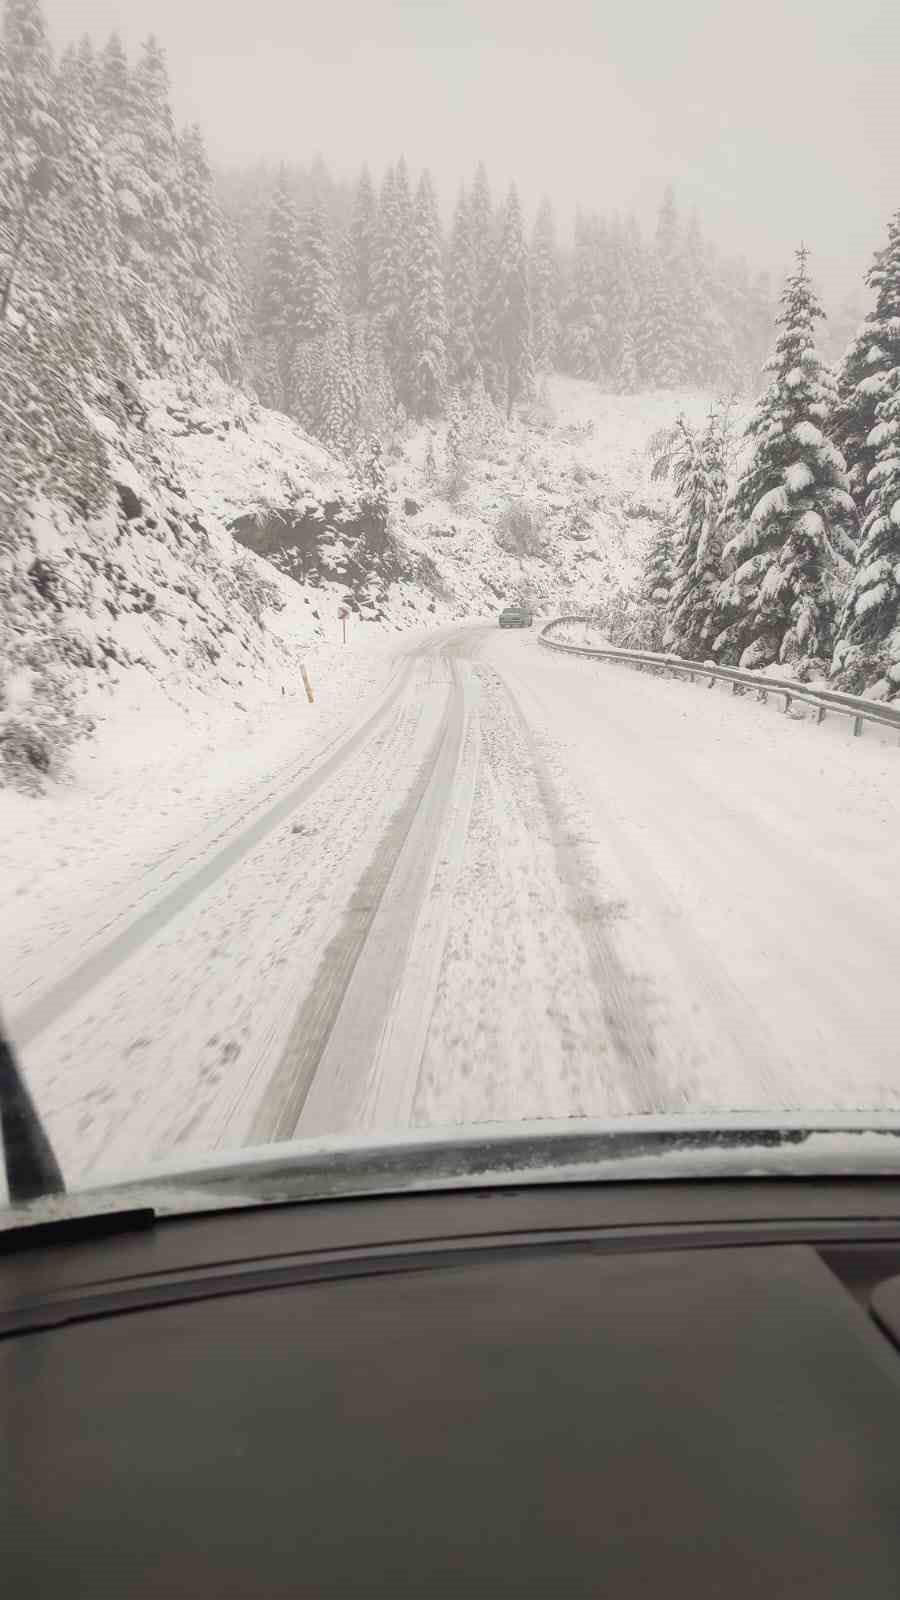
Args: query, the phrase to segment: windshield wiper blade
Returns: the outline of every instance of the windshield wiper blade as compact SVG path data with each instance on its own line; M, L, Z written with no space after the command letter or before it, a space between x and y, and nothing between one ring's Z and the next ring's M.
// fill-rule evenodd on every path
M63 1175L51 1143L8 1042L0 1032L0 1127L7 1185L11 1203L17 1204L65 1192Z

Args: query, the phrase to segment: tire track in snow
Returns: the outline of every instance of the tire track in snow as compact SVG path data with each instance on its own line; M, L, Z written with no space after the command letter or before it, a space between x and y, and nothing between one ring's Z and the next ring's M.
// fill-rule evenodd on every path
M339 930L326 950L293 1025L278 1068L253 1121L249 1138L253 1144L357 1129L366 1121L365 1105L379 1079L384 1032L390 1022L395 996L408 976L406 962L445 813L451 801L465 730L463 689L450 642L442 651L449 691L436 734L411 793L390 820L357 887Z
M13 1013L7 1020L9 1034L20 1050L28 1047L34 1040L142 948L282 824L292 812L309 799L372 737L403 693L419 659L436 651L444 641L428 641L412 650L405 659L400 672L374 712L348 734L339 736L323 759L321 753L306 776L193 871L184 872L184 864L171 875L176 876L175 885L131 921L124 929L93 951L29 1005Z

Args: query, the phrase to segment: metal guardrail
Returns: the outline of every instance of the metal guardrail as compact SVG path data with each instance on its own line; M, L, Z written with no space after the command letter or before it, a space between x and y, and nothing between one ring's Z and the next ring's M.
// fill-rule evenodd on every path
M783 679L740 669L687 660L671 654L632 650L607 646L599 647L576 645L549 638L550 631L571 624L590 626L592 620L581 616L568 616L550 620L538 634L538 642L546 648L586 658L614 661L687 677L692 681L705 679L709 688L717 681L730 682L734 694L741 688L755 689L758 698L764 701L773 694L784 698L784 711L788 712L794 702L811 705L816 711L816 723L821 724L829 711L850 717L853 723L853 735L859 736L866 721L891 729L900 737L900 705L885 704L837 691L815 688L795 680Z

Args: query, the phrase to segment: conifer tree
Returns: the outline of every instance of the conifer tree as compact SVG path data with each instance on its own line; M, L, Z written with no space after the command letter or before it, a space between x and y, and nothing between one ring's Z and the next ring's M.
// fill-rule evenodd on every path
M673 557L675 537L672 525L667 517L655 523L642 555L637 591L639 600L647 612L645 647L652 650L662 650L664 642L666 611L674 576Z
M880 387L874 427L869 436L869 446L875 450L875 463L869 470L865 517L854 571L840 621L833 665L838 684L850 691L892 701L900 698L900 365L891 370Z
M0 321L7 315L15 281L27 267L29 255L39 248L38 239L44 229L48 205L59 178L58 163L65 139L53 106L53 79L51 57L45 24L38 0L6 0L0 62L0 286Z
M448 333L443 280L442 249L436 201L431 179L427 171L421 177L416 196L410 269L411 308L409 340L409 383L413 410L418 417L438 415L442 407L447 381L447 343Z
M638 390L640 383L636 346L631 320L629 316L625 322L621 342L621 349L618 365L616 386L620 394L633 394Z
M301 343L324 339L331 332L339 318L339 288L330 226L322 200L317 196L306 212L300 228L296 264L297 306L297 339Z
M746 432L751 451L725 512L732 532L723 554L729 574L720 589L719 606L726 625L717 638L717 648L727 659L752 669L778 662L793 662L802 673L832 654L835 613L847 578L855 528L855 509L849 493L844 459L829 437L835 391L815 349L815 322L823 315L807 273L807 251L801 248L796 269L787 279L777 321L781 329L772 358L765 364L771 378Z
M471 383L478 360L478 348L476 330L476 309L478 298L477 256L474 245L471 209L465 190L461 188L454 214L450 243L447 285L448 333L448 355L453 384L465 388Z
M183 236L189 269L184 298L191 332L204 354L226 375L237 377L240 365L240 342L238 329L239 287L228 247L223 221L214 196L213 180L200 128L195 124L184 131L179 142L181 213Z
M676 386L685 380L687 360L686 295L684 243L681 223L672 187L667 186L658 213L655 241L655 261L658 272L657 298L654 309L660 318L660 342L656 363L657 382L663 387Z
M680 380L679 352L676 344L674 326L674 312L670 283L667 278L665 266L658 250L655 246L647 256L643 273L642 294L638 315L638 362L643 386L649 388L676 388Z
M675 530L672 552L672 577L666 605L665 645L688 659L707 658L716 629L715 605L721 574L721 519L726 496L727 424L723 411L712 410L705 431L699 435L680 415L674 427L650 442L654 458L653 479L672 478L675 507Z
M562 357L567 371L578 377L597 379L602 373L608 334L600 277L599 220L594 216L588 216L579 210L576 214L574 244L567 289L562 308L560 341Z
M662 614L668 601L674 575L673 558L675 536L671 521L664 517L655 523L643 553L638 589L639 598L645 602L650 602L659 607ZM662 621L659 633L659 642L662 643Z
M390 507L382 442L378 436L372 436L359 447L356 458L356 474L361 514L366 526L366 541L374 555L383 551L388 541Z
M875 304L846 353L838 372L838 401L834 422L835 437L846 458L851 490L861 512L867 512L870 472L876 461L878 447L870 438L876 419L879 402L892 374L900 364L900 214L899 210L889 223L887 245L878 251L866 275L866 282L875 295Z
M131 87L133 96L132 129L141 156L132 171L139 208L136 233L140 248L137 264L146 282L155 281L162 270L179 289L189 268L182 248L180 175L178 146L171 109L168 75L164 51L152 34L145 42L135 69Z
M500 392L501 383L495 347L494 298L497 274L498 230L484 162L478 164L470 193L470 215L472 246L474 251L476 291L474 316L477 362L485 386L492 395Z
M405 190L405 166L402 176L396 168L388 168L383 182L379 206L377 255L375 268L373 301L378 334L395 391L405 404L408 397L408 363L407 340L409 321L409 264L408 195Z
M877 296L875 306L847 355L839 377L838 427L852 461L851 482L858 503L864 493L864 517L855 568L840 622L833 667L838 683L851 691L893 700L900 696L900 212L890 222L887 246L878 254L866 280Z
M42 13L36 0L7 0L0 46L0 428L0 529L6 537L15 533L31 498L39 490L69 502L84 514L101 503L105 490L102 448L87 419L82 397L99 330L93 311L98 297L90 256L83 262L79 252L94 246L93 235L83 224L87 174L80 164L82 126L67 140L58 107L58 90ZM68 64L64 79L67 96L73 90L74 64ZM89 289L89 303L81 307L77 291Z
M318 414L315 431L322 440L338 453L345 453L351 448L356 418L356 400L351 362L350 344L345 320L341 317L334 322L324 338L318 398Z
M691 216L682 243L681 280L682 338L682 377L684 382L700 387L714 385L725 379L724 364L719 346L719 330L716 323L708 257L704 245L698 217L695 211Z
M504 213L499 248L493 306L493 321L495 332L495 359L498 366L507 415L511 415L514 404L531 393L534 386L534 368L531 334L531 315L528 278L528 256L518 195L514 185L510 189Z
M544 373L553 369L558 339L559 295L559 276L553 213L549 200L545 198L540 205L535 222L530 259L530 286L535 368Z
M280 409L288 410L292 387L292 371L297 343L298 294L297 273L297 214L287 170L282 167L277 181L268 218L262 265L257 321L260 348L257 359L258 379L266 402Z
M377 245L377 206L374 188L368 166L364 166L356 183L348 240L348 302L350 313L369 315L372 308L374 263Z

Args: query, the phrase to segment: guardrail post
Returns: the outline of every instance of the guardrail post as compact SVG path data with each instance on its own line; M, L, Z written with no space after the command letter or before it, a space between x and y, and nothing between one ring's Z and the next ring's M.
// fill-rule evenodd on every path
M731 680L731 689L730 691L732 695L736 694L738 690L738 684L737 680Z
M767 689L759 688L757 691L757 700L761 703L767 703L768 693Z
M784 711L785 715L789 710L792 702L792 697L789 693L785 693L785 698Z
M824 722L827 708L821 704L817 707L816 720L816 725L820 725Z
M855 715L853 721L853 737L858 737L862 734L863 719L861 715Z
M714 675L711 675L708 680L707 688L711 688L714 686L716 680Z

